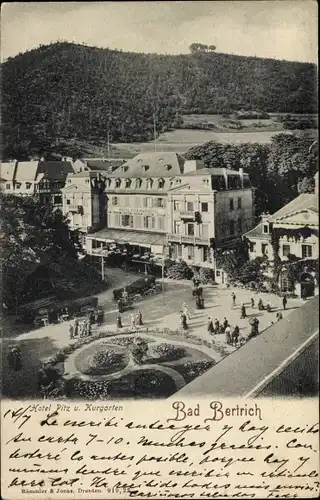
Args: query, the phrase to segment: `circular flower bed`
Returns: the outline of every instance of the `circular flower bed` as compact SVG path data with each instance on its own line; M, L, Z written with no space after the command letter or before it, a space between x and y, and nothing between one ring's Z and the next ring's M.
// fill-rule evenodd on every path
M78 371L86 375L105 375L120 371L126 367L129 361L129 356L125 349L119 346L106 344L93 345L79 352L79 353L75 360L75 364Z

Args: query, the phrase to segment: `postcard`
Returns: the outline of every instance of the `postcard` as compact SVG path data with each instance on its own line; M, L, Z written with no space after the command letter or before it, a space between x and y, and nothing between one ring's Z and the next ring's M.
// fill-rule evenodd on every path
M319 494L319 251L317 57L317 4L311 0L253 1L132 2L15 2L2 4L2 136L0 189L1 211L1 495L5 500L134 499L263 499L317 498Z

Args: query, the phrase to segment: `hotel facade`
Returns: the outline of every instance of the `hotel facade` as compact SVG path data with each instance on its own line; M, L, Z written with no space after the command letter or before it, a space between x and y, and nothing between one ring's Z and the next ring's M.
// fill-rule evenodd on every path
M140 154L121 165L110 169L106 172L84 171L68 176L63 193L63 211L69 218L71 227L80 229L85 235L87 254L100 255L108 251L110 244L119 246L130 245L141 255L147 252L159 257L165 254L173 259L181 259L190 265L215 269L215 249L232 246L240 240L242 234L250 230L254 224L254 191L247 173L220 168L205 169L203 162L198 160L185 160L180 154L163 152Z

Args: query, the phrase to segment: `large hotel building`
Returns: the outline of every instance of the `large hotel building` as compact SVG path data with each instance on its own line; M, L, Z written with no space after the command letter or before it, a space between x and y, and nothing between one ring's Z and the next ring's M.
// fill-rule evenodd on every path
M247 173L223 168L205 168L203 162L198 160L186 160L178 154L169 152L156 152L140 154L124 163L104 171L95 171L87 168L85 164L76 173L68 175L63 192L63 212L68 215L71 226L80 230L85 236L86 249L89 254L96 255L108 248L111 243L118 246L129 245L135 248L137 253L149 252L157 256L165 253L173 259L182 258L187 264L214 269L214 260L215 249L234 245L239 241L242 234L252 229L254 222L254 191Z

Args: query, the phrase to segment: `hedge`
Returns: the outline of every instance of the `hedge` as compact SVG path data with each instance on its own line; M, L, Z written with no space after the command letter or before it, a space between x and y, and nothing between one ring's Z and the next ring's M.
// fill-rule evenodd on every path
M121 296L125 288L128 293L129 294L140 293L146 290L155 284L155 277L153 276L149 276L147 277L138 279L129 285L125 287L117 289L116 288L113 292L114 300L118 300L123 297Z

